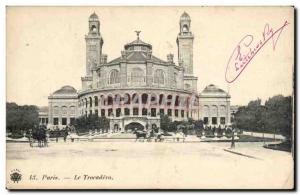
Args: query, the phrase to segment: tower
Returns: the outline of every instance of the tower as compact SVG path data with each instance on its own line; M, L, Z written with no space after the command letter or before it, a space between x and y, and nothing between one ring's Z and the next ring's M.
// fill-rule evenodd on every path
M92 76L92 69L96 67L96 66L100 64L100 60L102 52L103 41L102 37L100 33L100 22L98 17L94 12L89 18L89 28L88 35L85 36L86 44L86 76L88 77Z
M190 30L191 22L190 16L185 12L181 15L179 24L180 28L180 31L177 37L178 55L178 61L183 63L182 64L184 69L184 75L192 75L193 73L193 41L194 37Z

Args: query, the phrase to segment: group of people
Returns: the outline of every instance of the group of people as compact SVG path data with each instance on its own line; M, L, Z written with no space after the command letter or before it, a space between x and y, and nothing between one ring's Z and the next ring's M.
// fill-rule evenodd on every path
M28 142L29 140L30 147L33 147L36 142L38 147L46 147L48 146L49 138L55 138L56 140L56 142L58 142L58 138L61 137L65 140L63 141L66 142L67 138L67 137L72 130L72 128L68 126L67 126L62 129L57 128L59 127L55 127L52 129L46 129L48 128L44 125L38 125L40 126L36 126L32 129L29 129L26 134L26 137L28 137Z
M205 126L204 129L200 131L202 137L203 136L213 136L213 138L216 134L217 136L218 137L222 137L225 133L225 136L230 137L231 137L234 129L232 127L226 126L223 128L219 125L218 127L214 126L213 127L211 126Z
M52 129L47 129L47 126L41 125L31 129L27 133L27 138L28 136L30 146L33 147L33 145L36 141L38 143L38 147L47 147L49 138L55 138L57 143L59 137L62 137L65 143L67 141L67 137L69 136L71 132L75 132L75 129L69 126L64 127L63 129L59 129L57 126ZM164 131L157 127L155 127L148 130L140 130L136 128L132 130L132 133L136 135L136 140L145 140L150 141L153 139L157 142L162 142L166 138L172 138L178 141L181 139L185 140L184 139L186 135L185 132L178 128L175 132L168 132ZM205 136L209 137L211 136L215 137L215 135L219 137L223 136L225 132L226 137L233 137L234 129L226 125L225 128L213 126L205 126L200 132L201 136ZM91 136L95 134L100 134L109 132L108 130L97 129L93 130L89 130L89 135ZM112 132L121 132L121 129L118 129L118 131L109 131Z
M48 146L48 142L49 134L46 127L43 125L39 125L41 126L36 126L32 129L28 129L30 130L27 132L27 136L29 140L30 147L33 147L33 145L36 141L38 143L38 147L46 147Z

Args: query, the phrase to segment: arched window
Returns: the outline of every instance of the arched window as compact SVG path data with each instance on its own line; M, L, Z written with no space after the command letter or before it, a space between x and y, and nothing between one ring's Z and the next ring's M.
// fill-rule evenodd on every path
M97 28L95 25L92 25L90 29L92 32L96 32Z
M204 105L203 110L203 114L206 118L207 117L210 115L209 110L209 106L208 105Z
M135 92L132 96L132 103L134 104L138 104L139 102L139 98L141 97L137 94Z
M58 115L59 113L59 107L58 106L54 106L53 109L53 113L54 115Z
M175 107L179 106L180 99L179 96L176 96L175 99Z
M150 103L150 105L157 105L158 103L158 98L156 94L150 94L150 99L149 97Z
M188 25L184 24L186 25L183 25L182 31L185 33L189 32L189 30Z
M113 97L110 95L108 95L107 100L107 105L113 105Z
M218 107L215 105L214 104L211 108L211 116L216 117L218 114Z
M142 94L142 104L147 104L148 102L148 94Z
M131 99L129 94L126 93L124 96L124 104L130 104L131 103Z
M131 74L131 82L143 82L145 81L144 77L144 73L142 69L138 68L133 68Z
M70 113L71 115L75 115L75 106L71 106L70 109Z
M222 105L218 108L220 108L220 115L222 116L226 116L226 106L224 105Z
M94 102L96 108L98 105L98 97L96 96L94 96Z
M120 94L116 94L114 98L114 103L112 104L120 106L121 104L121 95Z
M159 84L164 85L165 81L165 75L163 70L159 69L155 71L154 78L154 83L155 83Z
M113 69L110 73L109 82L109 84L113 84L120 83L120 78L119 71L114 69L114 71Z
M160 94L159 97L159 105L164 105L165 101L165 98L163 94Z
M67 115L67 107L66 106L62 106L62 115Z
M89 97L89 106L92 107L92 97Z
M172 105L173 100L173 96L172 95L168 95L167 98L167 104L168 106Z

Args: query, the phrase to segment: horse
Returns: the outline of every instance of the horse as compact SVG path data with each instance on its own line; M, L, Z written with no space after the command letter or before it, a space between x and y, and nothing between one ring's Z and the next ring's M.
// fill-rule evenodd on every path
M38 147L41 147L48 146L47 140L46 131L45 129L38 129L32 132L32 137L31 141L32 140L30 144L31 148L33 145L31 144L35 142L35 139L38 143Z
M147 132L139 130L135 131L134 130L134 134L136 134L136 141L140 139L141 138L146 139L147 137Z
M154 133L155 141L156 143L157 141L160 142L164 141L164 134L161 132L157 132L159 133Z

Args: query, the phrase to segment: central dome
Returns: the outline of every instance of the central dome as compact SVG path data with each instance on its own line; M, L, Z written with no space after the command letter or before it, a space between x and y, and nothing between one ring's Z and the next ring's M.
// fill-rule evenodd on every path
M144 42L138 38L136 40L132 42L125 45L124 48L127 51L146 51L144 52L151 50L152 50L152 45Z

